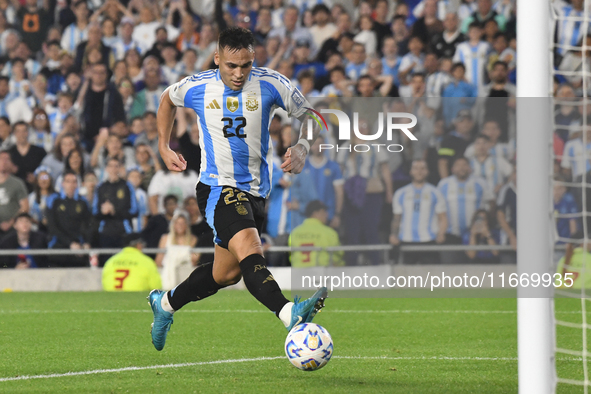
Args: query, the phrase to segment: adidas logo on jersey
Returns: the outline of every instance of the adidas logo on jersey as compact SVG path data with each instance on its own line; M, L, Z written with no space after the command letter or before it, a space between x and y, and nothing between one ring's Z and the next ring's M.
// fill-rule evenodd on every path
M205 108L208 109L221 109L221 108L215 99Z

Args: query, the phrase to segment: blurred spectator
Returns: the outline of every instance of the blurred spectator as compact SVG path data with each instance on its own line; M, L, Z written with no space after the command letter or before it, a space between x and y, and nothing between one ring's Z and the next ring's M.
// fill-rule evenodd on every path
M472 23L469 28L468 33L468 40L457 45L456 51L453 58L454 62L460 62L464 64L467 81L478 89L478 94L482 97L486 79L486 69L491 48L487 42L481 40L482 30L478 23Z
M564 56L569 49L568 46L576 46L586 34L590 27L587 21L586 27L582 20L585 16L584 6L585 0L571 0L570 2L560 1L553 2L554 11L557 13L556 26L556 34L557 46L556 51L560 56Z
M155 31L156 37L155 41L152 46L145 54L144 60L149 56L155 57L160 64L163 60L161 52L166 44L169 43L168 33L166 28L163 26L158 26Z
M83 181L85 174L87 171L84 161L84 151L80 146L71 150L64 160L64 173L72 173L76 175L78 188L82 186ZM64 174L60 174L56 179L55 184L56 192L61 193Z
M41 163L42 166L48 167L53 177L59 176L64 171L64 160L68 155L70 151L77 147L77 144L74 135L68 133L59 135L57 136L55 146L52 152L45 156Z
M137 233L126 237L123 250L110 258L106 263L102 271L102 286L104 291L147 291L153 289L160 289L162 286L161 278L156 265L151 258L142 253L143 245L143 241Z
M500 30L504 32L506 21L505 16L499 14L493 9L492 5L492 0L477 0L477 9L468 17L463 20L462 28L462 32L465 33L469 31L469 27L473 24L478 24L482 28L484 28L486 23L491 20L496 21Z
M320 145L324 143L324 139L321 135L316 140L310 149L309 156L301 173L307 173L313 182L310 186L314 187L318 199L325 205L328 214L327 223L334 228L339 228L341 221L341 214L343 209L344 193L344 180L338 163L327 158L325 154L320 149Z
M214 236L213 231L206 221L204 217L202 216L198 206L197 200L195 196L188 196L183 203L183 209L187 212L188 220L192 234L197 237L197 247L207 247L214 248ZM202 263L213 261L214 254L201 254L200 259Z
M410 34L405 21L406 18L402 15L395 15L392 21L391 25L392 35L395 40L398 47L397 51L399 56L403 56L406 55L409 49L408 47Z
M51 131L57 135L62 131L65 120L71 113L74 102L73 96L71 94L63 92L59 92L57 98L57 107L54 111L50 113L48 118L51 127Z
M176 48L172 43L166 43L162 49L161 54L163 61L161 68L164 75L168 83L171 84L179 80L181 73L180 75L179 71L177 67L179 64L178 59L179 53Z
M328 8L325 4L316 4L312 9L312 13L314 24L309 30L314 40L315 45L317 48L321 48L325 41L334 35L338 31L337 26L330 21L330 12Z
M511 130L514 123L516 103L516 86L508 81L508 69L507 64L501 61L497 61L493 66L491 74L492 80L490 84L484 87L483 94L488 98L485 103L485 112L484 117L485 121L491 120L496 121L501 131L501 140L506 141L511 137L515 137L515 130Z
M338 234L336 231L327 225L329 215L327 206L321 200L313 200L306 206L306 218L302 224L293 229L289 238L289 244L292 248L307 247L328 247L340 245ZM291 266L295 268L301 268L305 267L343 265L342 257L343 252L335 252L331 253L324 251L294 251L291 255Z
M164 197L164 213L151 214L145 227L142 231L142 236L146 241L148 247L152 248L157 247L161 237L164 234L168 231L170 221L178 208L178 199L175 195L169 194Z
M487 182L488 188L497 194L502 186L506 183L507 178L512 174L512 167L510 163L501 156L491 156L490 151L491 145L490 140L485 134L480 134L475 138L474 145L474 157L469 161L474 175L483 178Z
M456 129L444 137L442 141L438 152L439 156L438 164L439 174L441 179L448 177L451 170L451 166L456 159L463 156L466 149L471 141L471 132L474 124L470 110L461 110L458 113L453 122Z
M322 90L320 94L323 97L339 97L344 95L343 92L348 90L353 87L351 86L355 83L346 77L345 69L341 66L336 66L329 72L330 78L330 84L325 86Z
M29 208L29 213L34 226L39 230L47 233L47 219L45 215L45 212L47 197L54 193L53 179L52 178L48 168L40 165L35 171L35 180L33 190L28 196Z
M49 154L54 147L57 136L57 133L52 133L51 130L49 121L46 112L42 109L36 108L34 111L34 115L29 130L30 135L28 140L34 145L43 148ZM44 78L39 75L38 77Z
M162 26L162 22L156 19L152 7L147 4L140 9L140 23L135 26L132 37L139 45L142 53L149 51L153 46L157 40L157 29ZM165 25L166 35L166 40L174 41L178 36L178 30L170 25Z
M161 171L156 172L150 183L148 190L150 214L155 215L160 212L164 212L163 199L165 195L172 194L176 195L178 200L182 201L187 197L195 194L195 186L198 181L198 174L191 170L186 170L182 173L170 171L164 167Z
M60 186L61 192L52 194L47 200L46 214L48 225L49 247L57 249L68 249L72 250L89 249L92 237L91 214L87 200L79 195L78 190L78 181L75 173L67 171L64 175ZM59 266L88 266L88 257L83 255L66 255L64 256L52 256L53 264Z
M140 167L135 166L127 169L127 181L133 186L138 209L138 216L132 219L132 225L135 232L141 232L147 223L149 210L148 209L148 200L147 193L140 187L142 180L143 173Z
M107 68L103 63L98 63L91 66L90 70L91 74L90 82L86 81L83 88L84 92L82 103L83 112L82 116L85 126L85 130L82 141L88 151L91 151L94 145L95 139L98 134L101 127L109 127L116 122L125 120L125 115L123 102L121 96L114 85L108 82L107 73Z
M139 81L143 77L142 68L142 59L138 48L133 48L126 51L124 58L124 60L127 66L128 74L129 78L135 83Z
M106 169L107 179L99 185L95 193L93 205L93 214L99 222L98 237L99 248L118 248L122 246L122 236L132 232L131 219L137 216L137 205L133 187L120 177L122 164L116 158L110 158L106 164ZM100 255L101 267L106 260L105 255Z
M469 111L476 101L478 94L476 87L465 80L465 67L463 63L456 63L452 65L451 72L452 80L443 90L442 97L447 98L443 100L443 115L447 125L451 124L453 120L457 117L460 111Z
M187 117L194 118L194 110L179 108L176 115L177 123L177 137L183 157L187 160L187 169L193 171L198 174L200 173L201 159L201 149L199 145L199 125L195 122L190 125L187 121Z
M14 217L19 213L25 213L29 211L26 185L22 180L12 175L13 165L8 151L0 151L0 236L8 232L14 223Z
M39 7L39 3L38 0L26 0L24 6L18 10L17 15L19 22L19 32L21 35L23 42L34 52L39 51L46 37L48 28L50 23L50 18L45 8Z
M158 132L156 120L156 112L146 111L143 116L143 121L144 131L137 136L134 143L135 145L144 144L149 145L154 153L158 154Z
M358 32L353 41L357 43L363 44L365 48L365 52L368 57L373 57L376 55L378 42L377 36L373 28L373 22L372 18L368 15L362 15L359 19L359 34Z
M444 24L438 18L438 0L423 0L424 7L422 15L413 25L411 35L419 37L425 44L430 43L436 35L442 33L444 30Z
M117 60L123 60L128 50L135 49L140 50L140 46L138 42L132 38L135 24L133 17L124 17L121 21L119 28L118 40L113 43L110 47L111 47Z
M423 51L424 45L420 38L416 37L411 37L408 44L409 52L401 58L399 69L399 81L401 85L405 85L409 83L412 74L424 72L424 55Z
M191 233L187 218L184 214L176 214L170 222L170 228L167 234L162 235L158 247L166 249L166 252L157 254L155 261L158 267L163 267L162 274L163 288L167 289L171 289L178 284L180 278L178 276L178 267L182 265L186 265L190 264L196 266L199 259L199 255L191 252L191 248L195 247L198 239Z
M5 116L1 116L0 119L0 149L4 150L8 149L14 145L14 137L11 133L12 129L11 127L10 120ZM0 79L1 81L1 76Z
M330 36L332 37L326 39L318 53L318 60L322 62L326 62L331 54L341 51L342 53L342 48L339 49L341 38L346 37L352 38L352 34L351 31L352 25L350 16L346 12L342 12L336 19L336 26L337 30Z
M156 172L161 170L160 162L158 158L149 145L140 142L140 143L135 146L135 159L137 166L141 169L143 174L142 179L141 186L143 190L147 190L152 178Z
M89 13L90 14L87 3L83 0L74 2L72 8L74 12L76 22L66 27L63 32L61 42L61 47L65 50L72 54L74 54L78 45L82 42L88 40Z
M490 156L495 157L502 157L510 162L514 160L515 152L515 141L513 140L508 143L500 142L501 131L496 121L492 120L486 120L482 127L481 133L489 138L489 142L491 147L489 151ZM464 154L466 158L470 159L474 157L474 144L467 147Z
M9 151L12 163L17 167L16 176L24 181L29 192L33 190L33 184L35 180L34 172L41 163L46 154L44 149L34 145L31 145L29 141L29 130L28 125L24 122L18 122L13 125L13 133L16 143Z
M591 127L587 125L585 136L582 135L583 131L574 129L570 129L570 140L564 145L564 152L561 163L563 173L566 177L575 181L580 178L591 170L591 163L586 154L591 148Z
M82 185L79 189L79 195L85 198L88 202L92 201L96 187L98 183L98 180L94 172L86 172L83 180Z
M473 246L482 245L497 246L494 235L493 236L494 231L489 223L488 215L486 210L480 209L474 213L471 222L470 229L463 236L463 244ZM494 250L492 251L478 251L471 250L464 252L469 259L470 263L495 263L499 261L499 252Z
M591 89L590 85L591 79L588 75L585 82L587 88L587 92L583 92L583 70L591 70L591 41L591 31L576 45L582 49L571 50L566 53L559 66L559 71L564 73L564 77L572 87L576 90L577 96L583 96L590 97ZM583 45L583 39L587 49L584 54L582 50Z
M459 156L454 162L452 168L452 175L441 180L438 186L439 190L447 202L448 234L447 243L461 243L461 238L465 232L469 229L473 214L478 210L494 204L494 196L484 181L484 180L476 176L471 176L471 169L468 159Z
M113 66L115 59L110 47L104 44L102 40L102 33L100 24L93 22L88 27L88 39L78 44L75 55L75 64L78 69L85 69L87 65L102 63L109 69ZM93 50L98 52L93 54Z
M36 231L32 231L32 220L28 213L21 212L14 218L14 231L10 232L0 239L0 249L16 249L23 250L22 254L10 256L2 256L1 260L0 268L11 268L22 269L46 267L48 266L47 258L42 255L32 255L26 254L26 250L39 249L47 249L47 243L44 234Z
M561 176L557 176L554 183L553 192L554 213L556 222L556 234L560 239L557 240L558 243L563 243L565 239L573 238L577 232L578 228L577 218L580 214L580 210L577 206L576 201L572 194L568 192L565 184L567 181L566 177Z
M499 190L497 201L497 220L501 229L500 244L505 245L510 244L515 251L517 246L516 233L517 210L516 199L516 167L514 166L513 170L508 182Z
M195 21L192 16L187 13L185 13L182 18L181 29L180 33L176 41L176 48L181 52L183 52L190 48L194 48L199 41L200 36L197 30L197 25ZM180 1L172 4L184 4L184 2ZM170 83L174 83L171 80Z
M426 85L426 96L433 98L438 98L442 97L443 91L448 84L452 82L451 72L452 62L450 58L442 58L438 60L438 70L427 76ZM441 107L440 101L436 101L430 100L430 102L437 102L437 108Z
M457 45L466 40L466 36L459 30L459 22L457 14L451 12L446 14L445 18L443 22L444 29L443 31L432 36L430 47L440 58L452 58L456 52Z
M448 227L446 212L446 200L436 187L426 182L428 174L427 163L423 160L414 160L411 166L410 173L412 183L397 190L393 198L393 208L394 216L391 228L390 243L394 245L403 245L414 244L421 245L440 244L445 241L445 234ZM421 253L409 253L405 259L405 263L433 263L438 260L432 253L426 252Z
M107 176L105 172L105 167L110 159L115 159L123 165L123 168L132 167L136 165L135 160L135 152L133 148L129 146L124 146L119 136L109 133L109 129L103 128L100 132L93 150L90 163L91 167L95 168L95 172L100 181L104 181Z
M392 185L387 154L384 150L372 150L358 153L353 147L364 142L355 134L350 142L346 142L338 149L337 160L343 169L345 198L342 212L347 214L342 217L345 234L343 242L347 245L372 244L380 243L378 232L378 227L382 214L382 210L385 203L390 204L392 200ZM361 118L358 123L360 134L368 134L369 130L368 120ZM347 265L357 265L358 253L353 252L346 255ZM375 253L370 253L366 257L375 264L379 259Z
M294 5L290 5L285 8L283 14L283 25L275 28L269 33L269 37L279 37L282 42L286 38L289 38L294 43L302 39L312 43L314 42L313 36L308 29L297 25L299 13L299 10ZM311 47L311 52L313 56L316 54L317 49L314 44ZM287 52L290 53L291 49Z

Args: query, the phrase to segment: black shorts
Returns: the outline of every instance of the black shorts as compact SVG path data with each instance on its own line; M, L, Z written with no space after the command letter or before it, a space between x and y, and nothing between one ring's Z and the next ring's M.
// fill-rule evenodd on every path
M247 228L256 228L260 236L265 216L265 199L261 197L255 197L248 193L231 186L210 186L199 182L196 187L198 205L202 215L214 232L214 242L218 245L226 249L231 238L240 231Z

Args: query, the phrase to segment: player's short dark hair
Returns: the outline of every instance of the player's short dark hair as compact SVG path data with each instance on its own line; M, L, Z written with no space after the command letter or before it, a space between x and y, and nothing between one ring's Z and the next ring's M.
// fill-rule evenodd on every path
M326 205L321 201L319 200L314 200L307 204L305 211L305 216L309 218L310 217L316 212L322 210L326 210L328 209Z
M231 52L240 51L238 50L246 49L250 51L254 51L255 38L252 32L246 29L239 27L231 27L224 30L219 34L218 43L218 50L228 50Z
M178 197L176 195L172 194L168 194L164 197L163 202L163 203L165 206L167 202L171 200L175 200L173 201L178 204Z

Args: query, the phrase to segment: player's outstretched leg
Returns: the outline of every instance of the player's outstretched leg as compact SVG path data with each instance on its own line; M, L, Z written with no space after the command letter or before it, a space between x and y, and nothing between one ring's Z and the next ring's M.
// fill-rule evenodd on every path
M162 350L165 344L167 335L173 320L173 313L181 308L188 303L209 297L225 286L220 285L214 280L212 272L213 267L213 263L207 263L197 267L186 280L170 291L166 292L158 290L153 290L148 297L154 316L151 333L152 338L152 342L157 350Z
M324 287L320 289L310 298L300 303L298 298L293 302L289 302L283 295L279 286L266 266L266 260L261 254L252 254L245 258L240 262L240 266L245 284L250 293L260 302L276 314L288 330L302 323L311 322L317 313L324 305L324 301L327 296L327 289Z

